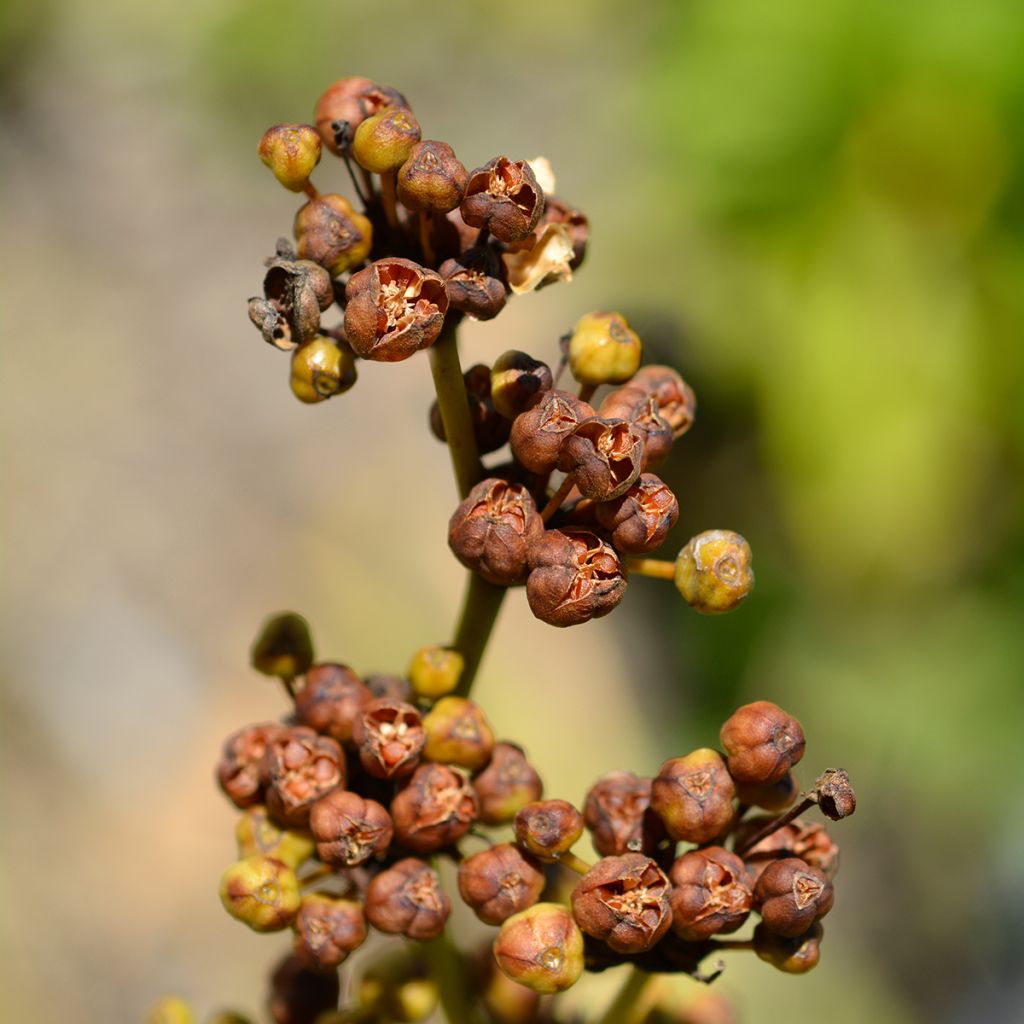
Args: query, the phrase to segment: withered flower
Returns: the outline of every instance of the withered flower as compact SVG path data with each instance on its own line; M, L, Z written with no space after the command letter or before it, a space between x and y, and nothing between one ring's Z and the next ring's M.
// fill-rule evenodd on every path
M398 172L397 185L397 197L409 210L445 213L456 208L460 205L468 178L466 168L456 157L452 148L448 143L432 140L424 140L415 144Z
M310 829L316 841L317 855L326 863L336 867L353 867L386 850L391 842L393 831L391 819L386 809L377 802L350 791L336 789L315 803L310 812Z
M489 368L483 364L476 364L463 373L472 426L479 454L485 454L499 449L508 441L510 430L509 420L497 412L491 400L491 376ZM448 441L437 400L430 408L430 424L433 435L443 442Z
M800 723L772 702L761 700L740 707L724 723L720 732L720 739L726 752L729 772L736 781L765 785L780 781L804 755L805 737Z
M840 820L854 813L856 806L856 797L847 772L842 769L828 769L816 782L815 787L819 808L825 816L834 821Z
M396 843L418 853L431 853L450 845L466 834L479 812L476 794L464 776L446 765L426 762L417 767L409 781L393 800L390 809Z
M528 803L515 814L514 825L516 841L520 847L540 860L548 862L557 860L560 855L569 851L582 835L583 827L583 816L571 803L564 800L555 799Z
M526 237L535 228L544 209L544 197L531 168L525 161L512 161L501 155L472 172L469 176L460 210L466 224L489 231L496 238L503 242L515 242Z
M321 736L306 727L291 727L283 729L268 742L264 758L264 768L267 778L267 806L273 817L282 822L293 825L307 825L312 805L332 790L345 785L346 769L344 755L338 743L329 737Z
M834 892L832 883L824 873L809 865L799 858L794 857L772 862L766 867L759 877L754 890L754 898L765 926L772 931L785 937L794 938L806 932L816 920L825 916L833 906Z
M663 821L671 838L701 844L711 841L721 834L732 821L735 786L724 762L717 752L707 748L701 748L685 756L670 759L663 764L652 784L651 807Z
M411 774L417 764L426 739L419 712L411 704L380 697L368 703L353 722L353 739L357 746L363 767L373 777L385 779L401 779Z
M324 194L304 204L296 214L293 228L299 257L315 262L336 277L362 264L369 254L373 235L371 222L363 215L355 211L347 199L339 194Z
M508 295L506 271L502 260L490 246L475 246L454 257L447 260L439 267L439 273L445 281L451 307L481 321L491 320L504 308Z
M643 473L627 491L615 499L595 505L595 516L599 524L609 531L612 544L620 553L634 555L651 552L659 547L678 518L679 506L674 494L660 478L650 473Z
M546 364L521 351L509 349L495 360L491 370L491 398L495 408L505 417L513 419L530 407L538 394L551 390L553 383L551 370Z
M512 821L518 811L528 803L539 800L543 792L543 785L539 775L527 760L521 748L511 743L501 742L494 747L489 765L472 779L473 785L479 797L481 823L488 825L501 825Z
M536 903L544 889L545 877L538 864L511 844L503 843L469 857L460 864L458 874L458 887L463 900L485 924L498 925L514 914Z
M345 334L354 351L363 358L380 361L399 361L432 344L441 332L448 301L444 283L438 274L406 259L384 258L352 276L346 287Z
M324 144L337 155L347 155L356 129L366 118L374 115L388 107L409 108L404 96L394 88L376 83L364 77L353 76L340 79L332 84L321 96L316 104L314 120Z
M642 389L657 400L659 414L671 427L677 438L688 431L694 422L696 407L696 398L692 389L675 370L667 366L649 365L641 368L630 381L630 386Z
M523 240L508 247L501 257L506 271L510 289L514 294L522 295L551 284L572 279L572 264L575 254L569 229L565 225L551 223L540 226Z
M584 806L584 818L596 851L603 856L614 856L629 853L652 853L659 840L666 835L660 819L650 811L651 780L638 777L630 772L618 771L607 774L597 781L587 793Z
M675 438L672 428L659 412L656 398L639 388L627 385L609 393L601 405L600 413L603 417L625 419L644 439L644 469L655 467L662 463L671 451Z
M625 954L643 953L653 947L671 926L672 916L669 900L670 887L669 880L653 860L641 854L628 854L603 858L583 877L572 894L573 915L584 932L607 943L612 950Z
M581 422L595 415L591 406L571 393L557 390L548 390L537 396L529 408L517 416L513 423L510 438L513 455L529 470L535 473L548 473L556 467L562 442Z
M351 742L354 719L372 698L370 691L350 667L336 663L321 663L312 666L306 674L304 684L295 696L296 713L300 723L332 737L341 743Z
M583 496L599 502L608 501L620 496L628 490L640 475L643 461L643 440L626 421L606 419L596 416L584 420L565 437L560 448L558 468L572 474L575 485Z
M544 526L529 490L522 485L492 478L477 484L451 517L448 536L449 546L461 563L494 585L509 586L523 582L527 574L527 557L530 547L544 534Z
M295 955L313 970L327 971L338 966L365 941L367 930L365 919L361 905L356 901L336 898L322 893L314 893L304 896L293 926L296 933L294 948Z
M303 342L316 337L320 327L320 314L330 306L334 300L330 276L318 263L305 259L297 260L278 257L269 261L263 284L264 299L254 298L249 300L250 319L260 329L265 341L284 351L290 351Z
M402 934L409 938L422 941L435 939L441 934L451 910L451 901L441 888L438 876L424 861L414 858L406 858L376 876L368 886L364 907L366 916L371 925L383 933Z
M749 915L753 901L743 862L739 857L719 846L712 846L686 853L674 861L669 873L673 888L671 899L674 932L686 941L701 941L715 934L728 934L738 929Z
M221 788L236 806L243 809L261 802L266 778L263 765L264 754L268 744L285 728L277 723L264 723L244 728L232 734L225 740L221 758L217 766L217 777Z
M609 613L623 599L627 583L623 568L613 548L592 531L578 528L567 528L563 530L548 530L529 550L530 573L527 579L527 597L531 610L535 616L552 625L563 627L579 624Z

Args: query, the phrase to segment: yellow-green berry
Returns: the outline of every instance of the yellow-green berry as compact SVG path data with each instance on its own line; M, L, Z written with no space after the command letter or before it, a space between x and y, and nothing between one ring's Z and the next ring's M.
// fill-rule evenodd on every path
M261 804L247 809L240 817L236 825L235 833L240 857L244 858L257 855L272 858L295 870L314 855L316 845L311 835L299 831L282 829L269 818L267 808Z
M319 162L321 155L321 137L313 126L301 124L285 124L271 127L263 134L258 147L258 153L263 163L270 168L279 182L290 191L301 192L307 186L310 174Z
M339 346L329 338L319 336L297 348L292 354L290 384L293 394L301 401L308 404L314 404L350 389L356 381L357 373L354 356L347 347Z
M643 344L622 315L614 312L595 312L583 316L577 323L571 335L568 352L570 369L576 380L583 384L593 386L624 383L639 369Z
M420 126L413 114L407 108L388 108L377 114L367 118L356 129L352 145L352 154L361 167L370 172L380 174L397 170L406 162L413 148L420 139Z
M675 565L675 585L687 603L697 611L704 614L720 614L733 610L749 595L754 585L751 547L740 534L726 530L710 530L694 536L680 552Z
M432 700L442 697L452 692L457 686L464 667L464 657L456 650L436 645L427 645L418 650L414 655L408 669L408 677L414 693L421 698Z
M294 872L283 863L268 857L250 856L231 865L223 874L220 885L221 901L230 914L257 932L277 931L287 928L299 910L301 899L298 881Z
M505 920L493 946L494 957L501 971L512 980L540 994L553 994L571 987L580 977L584 968L584 943L582 933L569 910L560 904L539 903Z
M422 721L427 737L423 755L426 759L440 763L459 766L474 771L482 769L489 761L495 745L495 738L493 730L477 704L469 699L455 696L449 696L439 699Z

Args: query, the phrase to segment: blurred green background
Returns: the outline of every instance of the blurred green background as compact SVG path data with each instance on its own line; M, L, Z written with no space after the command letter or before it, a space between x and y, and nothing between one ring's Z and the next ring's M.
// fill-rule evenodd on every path
M1024 1019L1024 629L1024 400L1024 8L1015 0L745 0L649 3L375 4L206 0L156 8L117 0L9 0L0 8L3 248L0 257L3 584L0 668L4 1020L134 1022L159 993L177 990L202 1007L258 1008L266 966L288 943L240 930L217 906L216 880L232 853L232 816L210 779L222 735L283 710L277 691L246 669L248 641L265 612L292 606L311 618L323 654L365 669L401 670L412 648L448 637L462 582L443 537L454 499L445 452L424 430L429 388L426 360L365 368L353 393L318 408L299 407L287 390L287 360L261 343L244 316L276 237L288 232L295 203L258 164L254 145L267 124L309 118L317 94L338 75L363 73L403 89L429 136L449 140L469 167L498 153L552 159L562 195L590 213L593 244L576 282L513 302L497 322L465 331L467 363L516 346L553 358L557 338L588 308L622 308L658 359L677 364L699 394L699 416L667 473L684 510L670 549L705 527L740 529L754 547L758 592L736 615L698 618L657 582L640 579L612 618L563 633L532 620L519 593L508 602L477 689L500 733L525 743L554 793L579 802L593 777L617 767L652 773L664 758L717 740L718 723L737 703L768 697L799 716L809 736L805 782L823 767L846 766L861 796L857 816L835 828L844 861L819 969L799 980L737 957L718 984L745 1022L998 1022ZM345 188L340 166L327 158L315 176L322 189ZM606 997L600 980L575 990L578 1003ZM701 994L686 982L679 1004Z

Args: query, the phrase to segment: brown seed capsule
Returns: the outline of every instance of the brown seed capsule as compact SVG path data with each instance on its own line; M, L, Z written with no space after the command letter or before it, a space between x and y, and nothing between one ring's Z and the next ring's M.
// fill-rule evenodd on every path
M522 807L515 816L514 829L517 843L522 849L545 862L556 861L561 854L569 851L581 836L583 829L583 817L575 807L566 801L557 799L533 802Z
M672 914L669 902L669 880L653 860L643 855L630 853L601 859L580 881L572 895L573 915L584 932L607 943L612 950L625 954L641 953L650 949L661 939L672 923Z
M763 923L758 924L753 933L753 948L758 957L784 972L794 974L804 974L818 964L820 957L820 944L823 937L823 928L817 920L805 933L792 938L786 938L772 931Z
M631 853L651 854L665 833L662 823L650 810L651 779L639 778L628 771L611 772L597 781L587 793L584 808L585 824L590 831L595 851L604 856L616 856Z
M406 161L421 137L420 125L410 110L400 107L390 107L363 120L354 133L351 148L351 154L360 166L373 173L382 174L399 169Z
M769 784L779 781L803 756L805 745L804 733L799 722L776 705L768 701L761 700L740 707L724 723L720 732L720 738L726 752L729 772L737 781L759 784Z
M225 740L221 758L217 766L217 778L222 789L235 805L244 809L262 801L266 776L264 772L263 759L268 744L284 730L278 723L263 723L247 727L231 735Z
M266 806L257 805L247 809L236 823L235 834L240 858L255 856L270 857L295 870L315 853L315 847L311 838L303 832L283 829L271 821Z
M495 251L489 246L467 248L460 256L450 258L440 265L439 272L445 281L450 303L453 308L481 321L493 319L505 306L507 299L507 276L503 262Z
M272 976L269 1008L275 1024L314 1024L322 1014L337 1007L340 994L340 984L338 972L334 971L327 972L313 971L292 954L280 963Z
M657 400L659 414L671 427L677 438L688 431L694 422L696 407L696 399L693 391L676 371L670 367L657 365L650 365L641 368L630 381L630 386L643 389Z
M324 144L337 155L348 154L355 131L364 120L388 107L409 108L404 96L394 88L376 83L364 77L353 76L340 79L332 84L321 96L316 104L314 120Z
M510 441L513 454L530 472L545 473L552 471L557 465L561 446L565 438L583 421L594 416L594 411L590 405L569 392L550 390L540 394L529 408L517 416L512 425Z
M402 934L409 938L424 941L436 938L441 934L451 910L451 902L441 888L438 876L425 862L415 858L405 858L375 877L366 891L365 914L371 925L380 931L390 934Z
M560 449L558 468L573 475L574 484L583 496L599 502L611 500L625 493L639 477L643 461L643 440L626 421L605 419L597 416L585 420L566 436Z
M597 522L610 532L612 545L621 553L634 555L652 552L663 543L668 532L676 523L679 513L679 506L674 494L660 478L650 473L643 473L629 489L613 500L596 504L595 511Z
M506 919L493 945L494 958L502 972L513 981L541 994L552 994L569 988L578 980L584 970L583 935L569 911L559 904L539 903Z
M642 342L621 314L613 312L597 312L584 315L576 324L571 335L568 348L569 367L576 380L587 385L621 384L630 379L638 370L642 356Z
M267 807L276 820L293 825L307 825L312 805L332 790L345 785L346 769L344 754L335 740L319 735L305 727L284 728L269 742L264 757L264 767L267 777Z
M292 393L301 401L308 404L315 404L348 390L355 384L357 377L355 360L350 350L325 337L317 337L299 346L292 354L290 381Z
M304 685L296 695L296 712L299 722L342 743L351 742L354 719L372 698L370 691L350 667L336 663L321 663L311 667L306 675Z
M856 797L847 772L841 769L828 769L816 782L815 787L819 808L825 816L832 820L840 820L854 813L856 806Z
M367 772L376 778L399 780L411 774L419 760L426 738L419 712L410 704L385 698L370 701L353 723L353 739L358 746L361 763Z
M799 785L796 778L791 772L787 772L780 780L774 783L764 785L736 782L737 796L740 804L772 811L781 811L792 804L799 792Z
M445 213L456 208L460 205L468 178L466 168L456 157L452 147L446 143L432 140L425 140L415 144L398 172L397 193L399 199L407 209L414 211L430 211Z
M529 803L539 800L543 792L542 780L527 760L521 748L513 744L502 742L495 746L488 766L472 780L479 798L480 810L480 821L487 825L499 825L511 822L519 810Z
M321 155L321 140L314 126L300 124L286 124L270 127L263 135L258 146L258 154L262 162L271 169L278 181L290 191L301 192L307 184L311 173L319 162Z
M644 469L653 468L664 462L671 450L675 439L671 426L659 413L656 399L641 389L630 385L611 391L602 403L600 413L603 417L625 419L644 440Z
M478 809L476 794L463 776L446 765L425 762L417 768L404 788L395 796L390 808L395 840L399 844L417 853L431 853L457 842L469 829L477 817Z
M832 883L824 873L812 867L799 858L794 857L772 862L761 872L754 889L754 900L761 914L764 925L773 932L792 939L806 932L816 920L825 916L833 905L834 892Z
M544 526L529 490L523 485L495 478L489 478L474 486L467 498L459 505L449 522L448 544L461 563L495 585L510 586L523 582L527 574L529 549L544 535Z
M458 874L459 891L464 901L485 924L498 925L513 915L536 903L545 887L545 876L540 867L511 844L503 843L469 857L460 864Z
M548 623L560 627L576 625L609 613L623 599L627 583L623 568L613 548L592 531L579 528L567 528L563 530L548 530L530 548L528 554L530 572L527 581L527 597L533 615Z
M300 904L299 884L293 871L281 862L263 856L252 856L243 859L230 866L221 877L220 896L222 903L231 915L259 933L285 929L296 915Z
M336 867L354 867L387 850L392 840L393 830L391 819L387 811L381 804L350 791L336 789L313 805L310 815L310 829L316 841L317 855L326 863Z
M347 199L339 194L325 194L304 204L296 214L293 228L299 257L313 261L326 269L332 276L336 277L360 265L368 257L372 243L372 224L366 217L355 211Z
M413 696L413 690L408 680L400 676L384 673L370 673L365 676L365 682L372 695L376 699L385 699L407 703L411 703Z
M799 818L774 831L744 853L744 857L752 883L757 881L766 866L775 861L788 857L796 857L822 872L830 878L835 878L839 864L839 848L822 824ZM742 847L747 839L763 829L772 819L766 815L744 820L736 830L736 845Z
M444 283L438 274L406 259L386 257L352 276L346 287L345 332L351 346L362 358L380 361L399 361L432 344L440 334L448 304Z
M675 571L675 585L687 603L697 611L704 614L720 614L733 610L749 595L755 583L751 563L752 556L750 546L740 534L726 530L708 530L692 538L677 556Z
M671 758L663 764L652 784L651 807L662 820L673 839L701 844L709 842L719 836L730 824L733 814L732 802L735 795L735 787L724 762L716 751L706 748L700 748L683 757Z
M489 231L496 238L503 242L514 242L524 238L535 228L544 209L544 197L532 170L525 161L511 161L502 155L470 173L460 210L466 224Z
M250 663L258 671L266 675L290 679L305 673L313 661L313 646L308 624L303 617L291 612L286 612L271 616L263 623L250 651Z
M293 926L296 933L294 948L295 956L312 969L324 971L337 967L366 939L367 929L361 905L356 901L336 898L322 893L315 893L304 896Z
M702 941L715 934L727 934L738 930L749 915L753 900L743 861L736 855L719 846L712 846L686 853L674 861L669 873L673 887L671 898L674 932L686 941Z
M490 370L484 364L477 364L463 374L466 388L472 426L479 454L485 454L501 448L508 440L510 429L509 421L497 412L492 403L490 393ZM432 432L443 443L447 439L437 400L430 409L430 424Z
M316 337L320 327L320 314L332 304L334 299L330 276L326 270L311 260L296 260L278 257L269 261L263 284L264 299L249 299L250 319L260 328L265 341L284 351L292 351L298 344Z
M553 385L552 373L546 363L533 359L528 353L510 349L497 358L491 369L491 398L495 408L505 417L512 419L528 409L540 393L550 391Z
M424 718L423 723L427 738L423 753L425 759L474 771L482 769L489 761L495 745L494 732L478 704L468 699L455 696L446 696L437 701Z

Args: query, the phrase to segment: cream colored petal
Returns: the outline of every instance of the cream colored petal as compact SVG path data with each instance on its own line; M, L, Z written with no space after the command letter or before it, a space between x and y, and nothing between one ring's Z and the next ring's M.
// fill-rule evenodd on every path
M502 254L508 274L510 290L515 294L523 294L533 291L542 283L554 283L559 280L572 280L572 271L570 265L574 252L569 233L563 224L549 224L544 229L533 248Z

